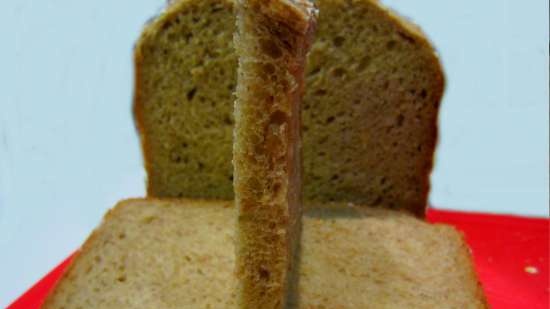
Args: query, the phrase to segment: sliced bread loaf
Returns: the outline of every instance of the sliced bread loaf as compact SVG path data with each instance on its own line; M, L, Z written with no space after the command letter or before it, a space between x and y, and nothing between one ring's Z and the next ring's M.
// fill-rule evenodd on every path
M79 308L126 309L236 308L234 265L234 210L231 202L211 201L135 199L121 202L107 214L102 224L85 243L62 278L44 304L43 309L75 309ZM343 204L321 207L317 204L306 211L303 222L302 252L297 293L291 299L293 308L350 308L365 309L400 308L467 309L488 308L471 264L470 255L461 235L450 227L429 224L395 211L366 208L361 209Z
M437 117L444 84L443 72L435 52L424 35L414 26L392 13L375 0L317 0L319 11L318 30L308 58L305 93L303 103L303 135L304 199L316 201L342 201L404 209L420 216L424 214L429 188L429 179L437 133ZM136 80L135 85L135 115L142 141L148 178L148 195L158 197L195 197L233 199L232 168L233 97L236 81L237 58L232 43L235 21L231 0L177 0L146 27L135 49Z
M301 206L301 127L300 103L303 92L305 59L314 33L315 19L313 5L306 0L300 1L278 0L269 1L257 0L240 0L236 2L237 30L235 37L236 50L239 60L235 108L235 122L233 151L235 200L237 208L236 253L236 269L239 280L237 299L240 308L283 308L286 302L294 257L300 234Z

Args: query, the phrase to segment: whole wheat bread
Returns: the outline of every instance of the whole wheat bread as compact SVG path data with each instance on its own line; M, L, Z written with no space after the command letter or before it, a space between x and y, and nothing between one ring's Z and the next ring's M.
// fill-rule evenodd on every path
M258 0L239 0L236 4L237 28L235 44L239 62L234 116L235 120L233 152L235 201L237 210L236 249L236 269L239 280L237 296L239 308L284 308L286 301L287 290L291 287L294 255L300 237L301 203L301 127L300 103L303 92L305 60L314 33L315 19L313 5L306 0L301 1L277 0L270 1Z
M237 308L236 304L234 268L234 210L231 202L215 201L135 199L121 202L107 214L101 226L90 236L42 307L48 309L100 308L105 309ZM450 227L441 225L432 225L396 211L340 205L315 205L306 211L303 221L302 251L297 294L291 299L293 308L337 308L380 309L384 308L461 309L487 308L470 260L470 254L460 234Z
M433 48L420 30L373 0L317 0L319 11L317 36L309 54L306 72L306 88L303 103L303 133L304 199L316 201L343 201L376 206L405 209L420 216L424 214L429 188L429 179L437 133L437 116L444 85L443 72ZM135 49L135 116L143 147L148 178L148 195L158 197L192 197L233 199L232 136L234 122L233 105L236 82L237 57L231 40L236 27L232 0L181 0L175 1L146 27Z

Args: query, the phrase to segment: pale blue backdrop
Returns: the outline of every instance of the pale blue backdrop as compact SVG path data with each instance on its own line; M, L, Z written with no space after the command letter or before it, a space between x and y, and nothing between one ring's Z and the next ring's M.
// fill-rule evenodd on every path
M0 3L0 186L0 307L4 307L80 245L108 208L121 198L144 195L144 175L138 143L130 114L132 91L132 46L146 20L161 9L164 0L96 0L92 1L56 0L43 1L17 0ZM439 50L446 69L448 84L441 114L441 136L432 183L431 203L437 207L477 211L548 216L548 128L548 43L548 0L515 1L511 0L474 1L386 0L390 5L422 26Z

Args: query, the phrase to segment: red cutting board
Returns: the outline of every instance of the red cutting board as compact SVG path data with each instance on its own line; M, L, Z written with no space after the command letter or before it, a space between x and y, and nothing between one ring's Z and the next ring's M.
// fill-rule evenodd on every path
M477 271L491 307L495 309L546 309L550 308L549 296L550 292L549 281L549 220L508 216L429 210L427 219L432 222L448 223L455 226L464 233L473 253ZM73 257L69 257L30 289L6 309L38 309L47 294L53 287Z

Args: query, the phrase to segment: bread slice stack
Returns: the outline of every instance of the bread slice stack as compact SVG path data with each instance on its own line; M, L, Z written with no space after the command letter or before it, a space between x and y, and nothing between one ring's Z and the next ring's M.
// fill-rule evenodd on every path
M470 254L462 236L450 227L423 222L436 135L436 119L443 88L443 73L431 45L419 30L372 0L318 0L318 31L306 58L313 27L313 10L305 0L238 0L173 0L166 10L146 27L135 49L136 71L135 120L141 136L148 176L148 198L122 201L112 209L91 235L44 304L43 309L120 308L308 308L488 308L472 264ZM303 188L301 184L300 126L303 130ZM302 91L304 116L299 117Z

